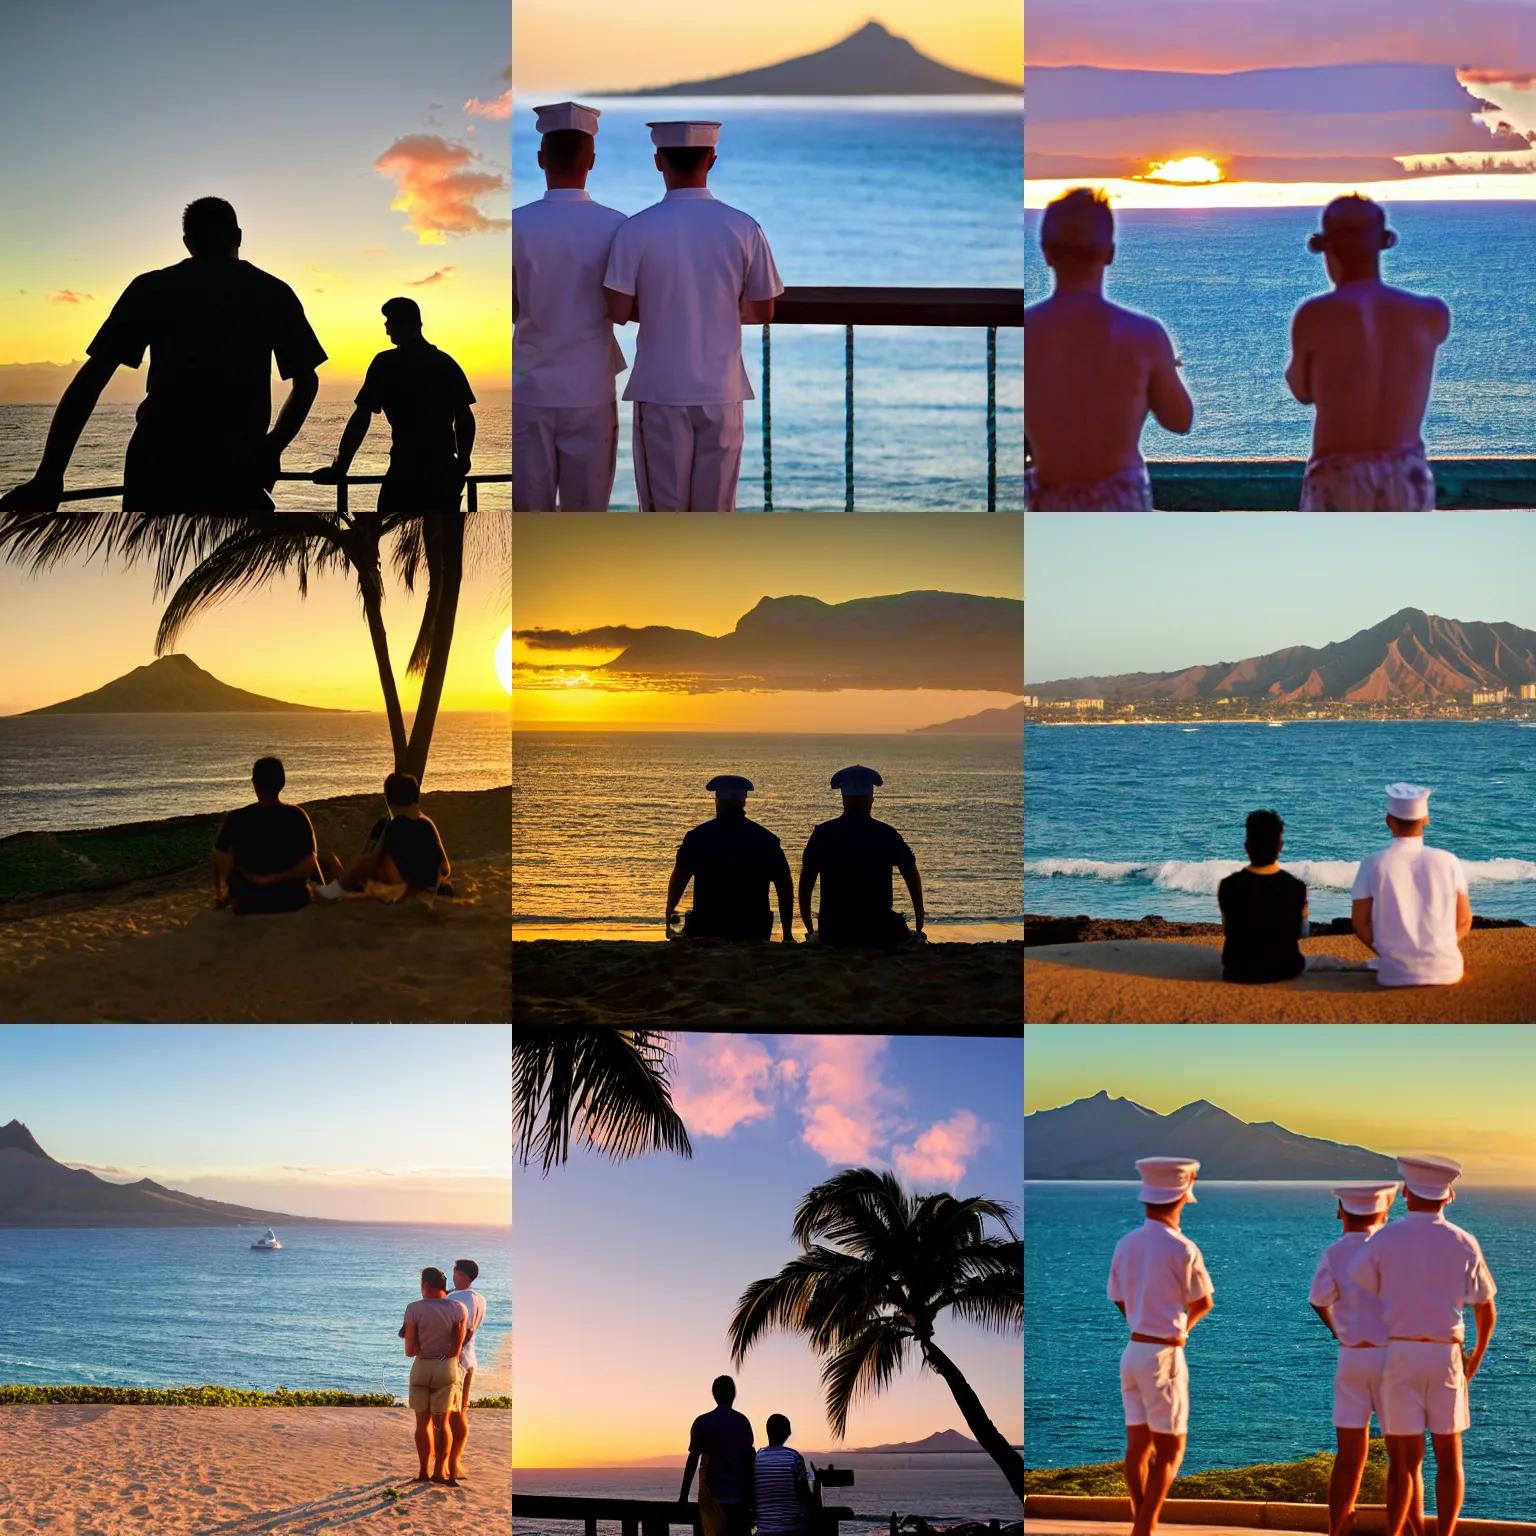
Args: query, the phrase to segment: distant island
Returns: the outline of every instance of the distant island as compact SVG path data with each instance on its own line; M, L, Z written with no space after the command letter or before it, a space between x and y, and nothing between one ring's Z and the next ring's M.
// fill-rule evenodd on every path
M25 713L32 715L122 713L200 713L223 712L269 713L344 713L348 711L296 704L270 698L229 686L195 664L190 657L177 653L140 667L84 695Z
M1361 1147L1300 1135L1270 1121L1250 1125L1202 1098L1163 1116L1127 1098L1112 1098L1103 1089L1093 1096L1024 1116L1025 1178L1040 1180L1133 1180L1136 1159L1148 1156L1185 1156L1201 1160L1200 1180L1274 1181L1396 1178L1396 1159Z
M968 716L915 728L909 733L960 734L998 734L1021 735L1025 718L1025 706L1022 702L1002 708L990 708Z
M336 1221L247 1208L177 1192L147 1179L124 1185L111 1183L86 1170L66 1167L46 1153L21 1121L14 1119L0 1128L0 1227L253 1227L345 1224Z
M918 1441L889 1443L866 1448L853 1448L841 1454L923 1454L965 1452L979 1452L985 1454L983 1447L973 1439L953 1429L946 1429L929 1435Z
M729 95L752 96L785 95L808 96L1022 94L1021 85L953 69L920 52L914 45L872 20L840 42L825 49L757 69L704 79L625 91L594 92L589 94L636 96Z

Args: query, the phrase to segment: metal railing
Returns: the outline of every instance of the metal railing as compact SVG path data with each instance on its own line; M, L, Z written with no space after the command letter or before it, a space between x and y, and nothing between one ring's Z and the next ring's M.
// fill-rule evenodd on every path
M844 512L855 510L854 444L855 440L854 327L860 325L985 328L987 381L986 433L987 443L987 511L997 511L996 347L999 327L1023 327L1023 288L904 288L790 287L776 300L772 322L762 327L762 414L764 511L773 511L771 387L771 332L779 325L843 325L845 334L845 379Z
M1155 508L1166 511L1294 511L1298 507L1306 461L1298 460L1175 460L1148 463ZM1536 509L1536 458L1444 458L1430 461L1437 487L1436 504L1439 510Z
M518 1494L515 1473L511 1512L515 1529L518 1519L582 1522L584 1536L598 1536L599 1521L620 1523L621 1536L668 1536L673 1526L689 1527L695 1536L702 1536L703 1527L698 1504L602 1497ZM889 1517L857 1514L849 1507L823 1506L808 1526L810 1536L838 1536L842 1523L885 1524L890 1536L899 1536L903 1522L894 1512ZM988 1530L991 1536L998 1536L1010 1522L994 1519L965 1522Z
M375 485L384 483L385 475L348 475L333 482L314 482L311 472L284 472L277 474L277 482L305 482L313 484L334 484L337 512L344 513L349 510L348 486L356 485ZM478 487L483 484L510 483L513 476L509 473L473 474L466 479L466 512L479 511ZM124 488L120 485L67 491L60 496L60 502L74 502L122 496Z

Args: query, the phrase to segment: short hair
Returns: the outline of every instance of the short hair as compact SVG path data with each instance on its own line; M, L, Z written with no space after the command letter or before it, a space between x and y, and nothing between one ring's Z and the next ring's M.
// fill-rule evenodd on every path
M194 249L201 251L221 243L227 245L239 235L238 218L232 205L223 199L212 197L195 199L185 207L182 220L183 235Z
M1330 246L1350 251L1374 252L1389 249L1396 244L1396 234L1388 229L1385 210L1372 199L1357 192L1331 200L1323 212L1321 232L1312 236L1308 242L1309 249L1318 254Z
M541 142L545 168L558 174L569 174L581 170L589 152L595 152L594 136L579 129L559 129L543 135Z
M1280 851L1284 825L1282 820L1275 811L1260 809L1249 814L1246 821L1245 846L1254 864L1267 864L1275 861Z
M421 1271L421 1283L429 1288L448 1290L448 1281L442 1270L436 1267L428 1266Z
M716 1403L726 1405L734 1400L736 1393L736 1386L733 1378L728 1375L722 1375L715 1378L711 1385L711 1391Z
M280 793L286 782L285 770L281 760L273 756L266 756L257 760L253 766L251 778L257 793L273 795Z
M673 171L680 174L689 174L699 169L714 151L714 146L696 146L682 146L660 147L657 152Z
M422 323L422 315L418 303L412 298L401 296L389 298L381 307L381 313L388 318L403 318L420 327Z
M472 1282L478 1278L479 1272L479 1265L471 1259L455 1259L454 1264L455 1269L469 1276Z
M769 1416L766 1422L766 1433L771 1444L777 1446L784 1444L787 1440L791 1432L791 1424L787 1417L782 1414L775 1413Z
M414 775L396 772L387 776L384 785L384 791L387 803L391 805L406 806L418 803L420 799L420 783Z
M1040 228L1040 241L1043 248L1087 251L1104 249L1114 244L1115 234L1114 218L1108 194L1101 188L1078 187L1068 191L1047 206Z

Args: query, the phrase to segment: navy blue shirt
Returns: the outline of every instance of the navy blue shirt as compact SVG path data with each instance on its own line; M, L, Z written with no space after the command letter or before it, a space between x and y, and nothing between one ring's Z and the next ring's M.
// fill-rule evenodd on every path
M828 940L840 933L881 924L893 910L893 869L914 866L913 852L895 828L866 814L845 812L839 817L816 825L805 847L804 862L820 875L819 925L826 927Z
M690 935L746 939L768 938L773 924L768 892L776 874L787 880L790 871L778 837L745 815L721 815L688 831L676 853L677 866L694 879L694 898L687 931Z
M719 1406L697 1417L692 1423L689 1447L690 1454L701 1453L708 1456L707 1483L716 1500L723 1504L738 1504L749 1502L755 1456L753 1427L745 1416L728 1406Z

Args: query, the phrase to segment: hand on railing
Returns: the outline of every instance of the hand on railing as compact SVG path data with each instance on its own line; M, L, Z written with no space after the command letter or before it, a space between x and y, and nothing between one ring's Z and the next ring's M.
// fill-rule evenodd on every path
M63 476L56 477L39 474L0 497L0 511L37 512L55 512L63 495Z
M334 461L331 465L313 471L309 477L312 483L326 485L332 485L342 483L347 477L347 470Z

